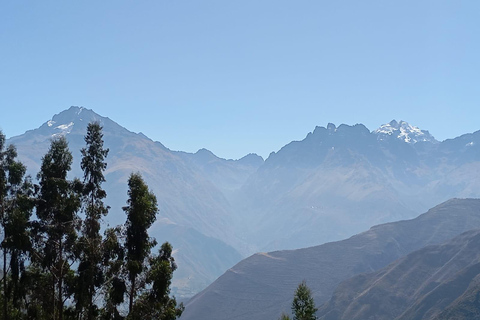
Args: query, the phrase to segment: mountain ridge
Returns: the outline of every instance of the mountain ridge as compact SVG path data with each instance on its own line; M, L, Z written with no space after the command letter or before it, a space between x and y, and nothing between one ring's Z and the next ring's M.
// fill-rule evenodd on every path
M343 319L360 320L374 318L380 320L395 319L399 320L416 319L438 319L440 313L445 310L456 300L463 295L480 272L480 256L477 251L480 244L480 230L476 229L464 233L444 243L440 244L427 246L395 261L386 267L372 273L362 274L353 277L343 282L338 286L329 302L319 308L319 319L326 320L339 320Z
M480 133L467 134L442 142L431 140L409 143L392 135L387 139L379 139L378 135L361 124L351 126L343 124L337 127L330 123L326 128L318 126L302 140L289 143L268 157L263 164L246 182L239 191L237 202L241 204L241 211L251 213L248 224L255 226L247 236L253 238L259 251L269 251L279 249L291 249L344 238L361 231L375 224L402 219L411 218L432 206L454 197L480 197L480 183L466 173L480 170ZM310 228L309 230L291 228L286 224L284 230L274 221L274 217L282 221L294 221L304 219L301 224ZM324 215L330 227L324 230L321 221L315 220ZM428 132L401 122L405 126L413 128L425 136ZM275 239L270 241L261 234L276 234ZM353 212L369 212L368 216L358 217ZM324 231L322 237L315 236L315 229ZM338 234L331 230L342 230ZM354 221L353 225L344 222Z
M428 245L439 244L473 228L480 228L480 199L453 199L439 205L414 219L388 223L375 226L364 232L344 240L302 249L277 251L252 255L231 268L204 290L192 298L186 305L182 320L194 319L199 320L241 319L258 320L267 318L278 319L282 311L289 311L294 290L301 281L305 280L311 289L317 306L329 300L336 287L343 281L357 274L379 270L399 258Z
M413 144L397 138L379 140L376 134L361 124L336 126L330 122L326 127L318 126L301 141L293 141L265 159L251 153L238 160L223 159L204 149L191 153L171 150L158 141L154 141L143 134L131 132L107 117L100 116L91 109L72 107L55 115L36 129L7 140L16 144L20 157L33 176L38 172L41 156L47 151L51 137L56 134L66 134L74 157L72 176L83 176L79 167L80 149L84 144L83 138L88 122L98 120L104 127L105 146L110 148L106 173L107 203L112 207L109 224L122 222L123 213L121 209L126 199L126 181L130 172L139 171L157 196L160 210L159 221L171 221L191 232L195 229L204 236L218 239L245 257L255 252L306 247L347 238L376 224L411 218L439 203L453 197L479 197L480 184L472 173L480 172L480 131L437 143L420 141ZM192 291L203 289L202 285L218 277L218 266L212 265L212 273L208 279L203 278ZM185 262L179 256L179 265L186 262L192 271L194 262L184 256ZM226 269L239 261L229 260L222 265ZM218 253L225 249L218 245Z
M371 132L377 135L379 140L383 140L392 137L402 140L407 143L411 144L415 144L419 142L423 142L440 143L426 130L422 130L415 126L413 126L406 122L402 120L399 122L393 119L390 123L382 125L377 129Z
M38 129L29 131L22 135L8 139L7 143L15 144L21 161L27 166L29 172L34 177L39 170L41 159L48 149L52 138L60 134L66 136L74 158L70 175L83 178L79 163L81 158L80 150L85 144L84 137L88 123L97 120L103 127L105 147L111 149L107 158L107 168L105 172L106 182L104 186L107 193L106 204L112 208L105 221L111 225L123 223L125 218L122 208L126 203L127 195L127 179L132 172L140 172L151 189L156 194L160 210L156 225L161 224L168 220L185 227L192 238L206 241L210 237L217 239L222 243L214 243L218 256L230 257L223 260L213 259L209 272L186 274L185 269L194 270L196 262L188 258L196 253L187 250L194 250L195 246L187 246L185 251L180 251L176 256L179 267L178 274L184 274L184 279L174 278L174 291L178 288L177 292L196 292L215 279L222 271L238 261L242 256L232 245L243 247L241 240L237 239L231 229L231 215L229 205L223 193L205 174L191 166L191 164L159 142L155 142L141 134L131 132L107 117L103 117L88 109L76 107L72 107L53 116L51 120L44 122ZM184 245L180 234L177 238L167 239L174 245ZM236 170L231 170L225 178L235 179ZM232 161L227 164L235 168L238 162ZM208 256L198 264L208 264ZM249 164L245 164L242 170L248 170ZM154 233L153 236L164 239L159 235ZM201 237L194 232L201 232Z

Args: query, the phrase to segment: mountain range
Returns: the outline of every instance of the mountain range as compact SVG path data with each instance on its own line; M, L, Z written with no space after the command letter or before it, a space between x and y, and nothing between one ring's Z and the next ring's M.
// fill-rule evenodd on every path
M414 219L378 225L348 239L303 249L258 253L242 261L230 269L203 291L194 296L186 305L182 320L259 319L279 319L282 312L289 313L295 288L304 280L312 291L316 306L329 302L321 307L318 314L323 319L393 319L407 310L407 306L418 309L433 308L432 301L426 301L428 294L434 295L446 290L440 287L480 261L479 249L480 231L470 232L445 245L441 244L469 230L480 227L480 199L454 199L437 206ZM450 294L448 302L435 298L434 302L443 301L445 305L434 307L439 311L465 292L473 271L469 271L469 278L463 280L462 289ZM411 316L401 319L424 319ZM416 309L413 315L420 314ZM480 271L478 264L475 270Z
M11 138L6 142L14 144L17 148L20 160L26 164L29 173L34 177L39 170L42 157L48 149L53 136L64 135L67 139L74 158L71 176L82 177L79 162L81 158L80 149L85 146L84 137L88 123L98 121L103 127L105 147L109 149L107 164L105 189L107 193L106 203L112 208L105 221L112 226L125 222L125 215L121 209L127 202L127 180L131 172L140 172L151 189L156 194L160 211L156 223L151 231L153 235L160 243L167 240L172 243L179 268L176 273L173 292L180 297L190 296L207 285L229 267L239 261L243 257L231 244L241 247L233 232L231 208L222 191L203 172L209 168L201 169L202 153L188 154L169 150L159 142L155 142L140 133L132 133L111 120L85 108L73 107L56 115L37 129L31 130L22 135ZM255 170L263 161L260 157L248 156L237 161L221 161L227 186L243 180L244 176ZM207 242L208 250L204 252Z
M239 191L235 208L239 208L241 213L237 214L249 227L243 227L247 232L244 237L253 240L258 249L264 251L305 247L342 239L367 229L375 224L414 217L437 204L454 197L476 197L480 195L480 181L474 174L480 172L480 131L438 143L429 133L402 122L393 121L377 130L369 131L364 125L358 124L353 126L329 124L326 128L318 127L303 140L289 143L276 153L272 153L258 170L253 173Z
M373 319L384 320L396 319L400 320L421 319L478 319L480 315L480 307L478 303L478 297L480 293L480 257L478 248L480 247L480 230L476 229L465 233L443 244L425 247L410 254L373 273L361 274L353 277L343 282L338 286L329 302L322 306L319 311L319 319L326 320L338 320L342 319L357 320Z
M74 156L72 176L82 177L79 162L87 123L97 120L103 127L105 146L110 149L106 174L107 204L112 207L106 219L111 226L124 222L125 216L121 209L127 198L127 180L130 172L140 172L151 189L157 195L160 212L152 231L158 242L168 240L173 244L179 268L174 279L174 293L181 297L188 297L203 289L226 270L245 257L259 251L301 248L344 239L380 223L412 218L431 207L453 197L479 197L480 180L475 178L480 169L480 131L440 142L427 132L402 121L392 121L371 132L363 124L317 127L301 141L293 141L271 155L265 160L253 153L238 160L221 159L208 150L202 149L195 153L174 151L140 133L133 133L108 118L82 107L72 107L48 119L39 127L7 141L16 145L21 159L34 177L39 170L42 155L48 150L51 138L60 135L66 136Z

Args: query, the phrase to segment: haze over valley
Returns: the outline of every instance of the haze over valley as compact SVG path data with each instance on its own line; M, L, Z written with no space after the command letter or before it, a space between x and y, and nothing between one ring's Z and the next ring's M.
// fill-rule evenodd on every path
M480 1L280 1L276 0L208 1L24 1L0 1L0 249L0 320L150 320L347 320L480 319L480 94Z
M479 154L480 132L468 133L452 139L437 141L429 132L402 121L392 121L372 131L361 124L317 127L301 141L293 141L264 159L254 154L248 154L237 160L223 160L204 148L194 153L171 150L160 142L154 141L140 133L134 133L112 120L84 107L72 107L48 119L39 128L30 130L22 135L10 138L8 142L16 145L20 158L34 177L38 171L41 158L48 148L51 138L62 135L67 138L74 157L72 176L80 176L79 153L88 122L97 121L103 126L105 144L110 150L107 162L106 179L107 203L112 207L106 221L112 226L121 223L125 217L121 207L125 205L127 196L126 182L131 172L140 172L158 199L160 211L158 219L151 231L158 241L171 241L179 267L174 277L173 292L179 297L187 298L202 290L242 259L257 252L303 248L344 239L368 229L376 224L413 218L437 204L452 198L479 197L480 183L474 173L480 170Z

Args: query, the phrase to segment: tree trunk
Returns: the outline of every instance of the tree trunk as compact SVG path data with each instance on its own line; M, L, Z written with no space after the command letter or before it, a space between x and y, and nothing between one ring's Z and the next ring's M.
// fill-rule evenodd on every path
M87 319L90 320L94 320L93 303L93 297L95 289L94 286L93 280L90 281L92 281L89 286L89 297L87 315ZM93 272L90 274L93 275Z
M3 307L4 311L4 319L7 320L9 319L8 312L8 308L7 289L7 255L6 250L7 249L3 248L3 260L4 258L3 265L3 276L4 296L4 303Z
M62 241L60 238L59 245L59 255L60 259L59 263L59 267L58 288L58 318L59 320L63 320L63 299L62 295L63 289L63 248Z
M131 314L133 307L134 293L135 295L136 276L134 276L131 282L131 287L129 301L129 314Z
M57 320L57 308L56 303L57 301L55 288L56 284L55 279L55 274L54 270L51 271L52 281L52 298L53 306L52 310L53 314L53 319L56 320Z

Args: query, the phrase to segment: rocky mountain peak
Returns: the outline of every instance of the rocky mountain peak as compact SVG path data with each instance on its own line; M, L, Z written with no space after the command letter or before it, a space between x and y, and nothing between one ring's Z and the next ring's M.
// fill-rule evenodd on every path
M330 134L334 133L337 129L335 125L335 124L332 123L328 123L327 128L327 129Z
M215 161L219 160L219 158L209 150L202 148L203 149L199 149L195 154L197 161L200 161L200 163L205 164L209 162Z
M258 167L264 163L264 159L260 156L254 153L251 153L247 155L238 160L240 162L246 165L249 165L258 166Z
M407 122L402 120L398 122L395 120L393 120L389 123L381 126L372 133L377 135L377 140L386 140L392 137L399 139L405 142L410 144L414 144L418 142L426 142L439 143L427 130L422 130L415 126L411 125Z
M66 110L65 110L53 116L52 119L43 124L39 129L45 134L51 135L53 137L59 136L63 136L70 133L74 130L83 130L89 122L97 121L103 124L105 118L100 116L91 110L81 107L73 106Z

